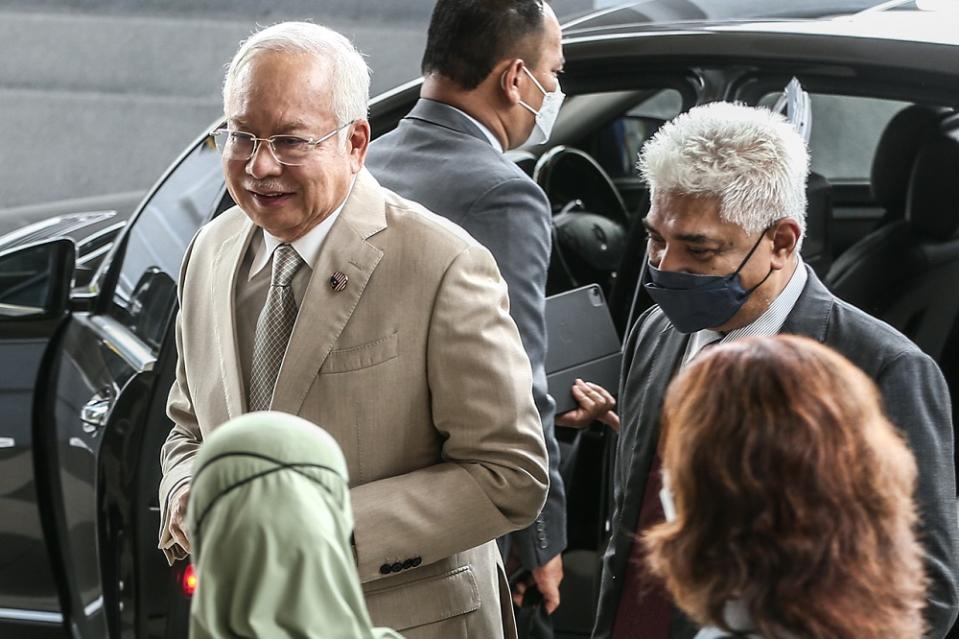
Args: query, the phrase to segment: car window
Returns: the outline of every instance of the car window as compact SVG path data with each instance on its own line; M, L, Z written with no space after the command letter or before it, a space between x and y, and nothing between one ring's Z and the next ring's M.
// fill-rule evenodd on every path
M636 164L640 150L647 140L651 138L662 124L678 115L682 111L683 101L681 93L677 89L669 88L649 91L647 95L617 118L601 129L594 138L591 153L612 178L637 175Z
M10 251L9 255L3 255L0 251L0 317L14 317L42 312L49 300L52 282L51 253L47 246L39 245L33 247Z
M872 162L881 135L885 127L896 113L911 103L864 97L821 94L810 94L812 109L812 125L809 145L811 160L811 170L822 175L832 182L869 182ZM760 106L772 108L781 93L776 92L765 96L760 102Z
M175 303L178 274L184 253L195 232L211 215L223 192L224 184L219 155L211 144L203 142L187 155L150 199L132 224L123 254L123 260L108 313L125 325L138 337L155 350L159 348Z

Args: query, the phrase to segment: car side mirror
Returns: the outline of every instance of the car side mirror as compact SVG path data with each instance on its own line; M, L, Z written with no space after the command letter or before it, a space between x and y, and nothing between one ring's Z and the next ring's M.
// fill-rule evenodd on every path
M33 319L47 319L63 315L68 307L75 261L76 249L73 241L64 237L39 243L11 248L0 252L0 322Z

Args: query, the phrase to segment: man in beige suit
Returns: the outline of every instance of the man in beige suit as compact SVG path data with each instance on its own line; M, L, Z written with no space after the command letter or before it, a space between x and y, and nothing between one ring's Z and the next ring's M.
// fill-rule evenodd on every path
M363 166L371 131L366 118L369 78L365 63L345 38L316 24L284 23L261 31L242 44L227 73L223 92L227 126L216 133L229 191L238 205L200 230L186 256L181 273L177 342L179 363L167 410L175 425L162 450L160 547L171 561L190 552L183 518L188 501L192 460L206 433L243 412L271 409L296 414L323 426L338 440L348 462L355 519L355 552L373 623L399 630L408 638L502 637L515 635L509 598L494 538L532 523L543 505L548 485L543 434L532 397L530 365L508 311L506 288L490 253L458 227L380 187Z

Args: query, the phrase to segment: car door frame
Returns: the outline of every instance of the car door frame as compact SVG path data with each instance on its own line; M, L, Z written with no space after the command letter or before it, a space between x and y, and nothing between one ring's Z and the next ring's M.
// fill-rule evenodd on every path
M50 460L58 460L56 437L47 437L42 456L45 461L43 497L45 516L51 523L46 541L55 560L60 592L63 629L77 637L124 636L133 618L133 628L144 626L138 617L139 603L136 598L136 566L119 576L118 566L125 562L116 560L114 550L123 547L129 556L129 547L140 547L142 539L119 539L117 532L121 529L110 516L115 512L108 500L121 492L113 488L105 488L103 460L99 454L103 446L109 446L114 460L130 438L130 429L117 429L117 418L123 411L118 411L133 389L140 391L136 407L146 422L145 411L155 407L156 383L154 368L160 354L166 349L175 310L165 319L167 336L156 352L107 312L116 286L130 234L154 196L200 145L208 143L208 135L204 131L167 169L143 199L92 279L89 291L76 291L73 312L62 327L61 337L71 331L84 330L127 364L131 374L118 389L102 426L102 444L95 452L97 496L95 549L98 554L99 584L100 598L88 603L80 599L71 565L70 532L66 522L63 487L58 466ZM57 433L57 420L53 414L54 396L57 392L57 377L61 374L63 343L58 343L47 349L47 364L36 386L45 389L45 409L37 419L39 429L46 433ZM216 211L223 196L223 182L216 203L206 215L204 222ZM175 587L176 576L171 569L166 582Z
M34 555L44 555L41 566L35 566L30 577L44 580L46 605L44 609L0 605L0 626L9 631L28 632L33 636L61 636L64 618L62 603L64 594L56 549L50 546L47 541L56 524L41 499L48 489L43 453L45 442L36 417L46 409L44 387L41 383L55 349L70 318L67 287L72 275L76 251L65 245L58 263L52 269L51 276L57 284L48 294L48 304L62 299L43 316L1 320L5 335L0 342L0 351L20 350L19 362L13 375L23 375L23 382L32 382L33 392L22 400L26 420L17 436L4 438L3 449L21 450L20 456L29 460L29 468L18 476L4 478L19 484L15 495L3 495L28 504L29 513L23 513L19 523L34 532L27 542L44 549L34 548ZM0 257L47 246L56 251L55 244L72 243L68 240L54 238L16 246L0 253ZM17 389L6 388L15 395ZM11 597L13 592L3 593Z

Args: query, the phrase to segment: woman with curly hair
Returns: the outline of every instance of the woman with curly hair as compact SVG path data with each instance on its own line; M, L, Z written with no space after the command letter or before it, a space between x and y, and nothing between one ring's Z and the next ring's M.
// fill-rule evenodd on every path
M667 520L644 535L650 569L662 578L678 605L704 627L696 639L731 636L776 639L913 639L922 636L925 587L921 548L914 533L917 517L912 498L917 466L904 441L882 413L878 391L867 376L837 353L809 339L792 336L750 338L711 348L685 369L670 386L663 409L663 499Z

